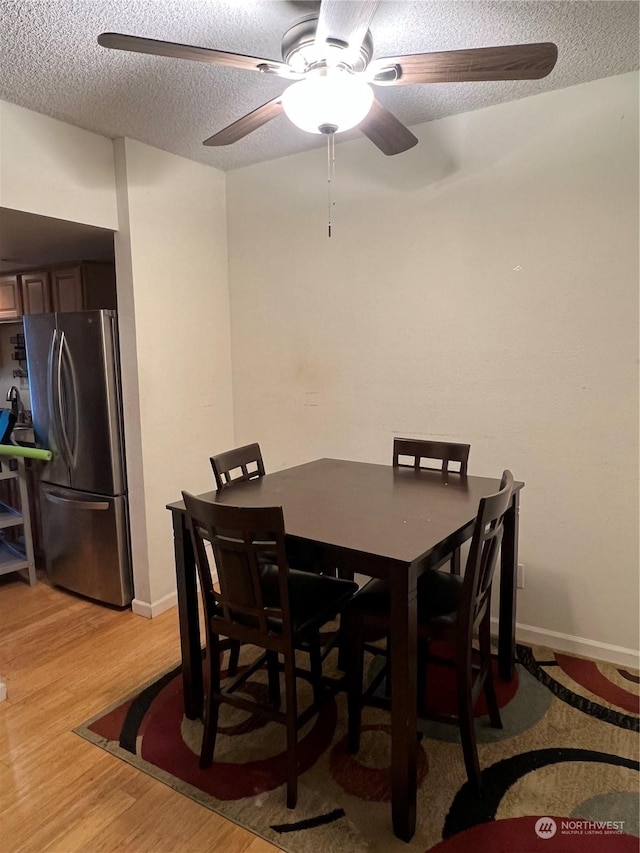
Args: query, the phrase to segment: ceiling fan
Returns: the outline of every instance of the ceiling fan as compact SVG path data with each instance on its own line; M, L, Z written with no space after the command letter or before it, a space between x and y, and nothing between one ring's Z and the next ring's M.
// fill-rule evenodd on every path
M331 135L356 127L387 156L402 153L418 143L414 134L375 98L373 86L396 86L432 83L540 79L551 72L557 60L557 46L548 42L393 56L373 59L373 43L369 27L380 0L322 0L319 14L306 16L288 29L282 39L282 61L117 33L103 33L97 37L102 47L223 65L278 76L291 83L284 92L205 140L205 146L219 146L234 143L283 113L297 126L306 131Z

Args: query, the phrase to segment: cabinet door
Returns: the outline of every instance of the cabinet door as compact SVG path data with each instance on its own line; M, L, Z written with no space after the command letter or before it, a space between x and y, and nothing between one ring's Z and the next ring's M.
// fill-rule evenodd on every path
M89 309L116 309L116 285L114 264L110 262L83 262L82 269L84 308Z
M18 319L22 314L22 303L19 283L17 275L4 275L0 277L0 320L7 319Z
M84 310L81 266L60 269L54 269L50 271L51 281L51 292L52 310L56 312L67 312Z
M49 275L48 271L44 270L25 273L20 275L23 310L24 314L35 314L50 313L52 310Z

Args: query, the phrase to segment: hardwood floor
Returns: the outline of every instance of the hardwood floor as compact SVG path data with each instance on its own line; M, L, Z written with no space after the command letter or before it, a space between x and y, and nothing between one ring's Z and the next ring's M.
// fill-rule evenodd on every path
M49 586L42 577L32 589L15 575L0 578L0 677L7 685L7 700L0 704L0 849L5 853L35 851L156 853L215 851L234 853L275 853L278 849L75 735L71 729L179 661L179 639L176 607L153 620L94 604Z

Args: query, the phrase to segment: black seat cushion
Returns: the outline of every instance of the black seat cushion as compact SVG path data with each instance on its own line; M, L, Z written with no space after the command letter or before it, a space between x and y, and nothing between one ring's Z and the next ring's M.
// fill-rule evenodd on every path
M372 579L363 587L358 592L349 603L349 610L353 612L363 611L374 616L379 616L383 618L388 618L390 607L390 596L388 584L384 581L377 579Z
M463 589L463 578L449 573L434 570L427 572L419 578L418 587L418 621L423 624L436 619L443 622L454 624Z
M285 541L285 547L287 558L289 565L297 570L319 574L322 573L325 566L325 561L324 550L319 546L312 542L304 540L299 540L287 537Z
M289 570L289 593L292 623L296 633L302 633L309 628L321 625L333 618L358 589L358 585L354 582L304 571ZM266 607L278 607L280 602L279 587L279 571L276 565L266 565L261 568L261 574L264 602ZM272 619L270 623L270 630L282 631L280 620Z
M418 621L423 623L436 619L454 623L463 587L463 579L458 576L434 570L430 570L419 578L418 587ZM387 582L374 578L364 586L350 602L349 609L356 612L359 610L374 617L389 618L390 604L390 594Z

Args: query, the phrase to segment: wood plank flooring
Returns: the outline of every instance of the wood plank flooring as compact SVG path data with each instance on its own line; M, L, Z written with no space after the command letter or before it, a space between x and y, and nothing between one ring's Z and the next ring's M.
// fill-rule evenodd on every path
M278 853L278 849L73 734L71 729L179 661L179 633L176 607L152 620L88 602L50 586L42 577L32 589L16 575L0 578L0 677L7 684L7 700L0 704L0 849L3 853L125 851L131 853L196 853L213 850L228 853Z

